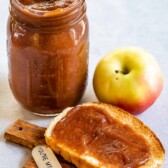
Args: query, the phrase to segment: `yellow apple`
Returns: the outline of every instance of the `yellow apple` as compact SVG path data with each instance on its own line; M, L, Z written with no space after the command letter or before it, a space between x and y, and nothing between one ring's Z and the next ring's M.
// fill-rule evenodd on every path
M163 86L163 77L159 67L153 56L145 50L140 48L134 47L130 47L126 48L122 48L111 52L107 55L101 59L97 66L94 74L93 83L94 90L97 97L99 101L115 105L133 114L138 114L144 111L153 104L160 94Z

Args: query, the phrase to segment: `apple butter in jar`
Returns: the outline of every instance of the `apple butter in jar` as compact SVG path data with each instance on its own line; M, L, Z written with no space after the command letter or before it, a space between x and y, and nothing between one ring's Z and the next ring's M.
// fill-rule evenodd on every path
M10 0L10 15L8 20L7 35L7 46L9 70L9 82L13 95L21 105L33 113L46 116L55 115L57 114L67 107L76 105L82 97L86 86L88 66L89 40L88 39L88 22L86 14L86 5L85 0Z

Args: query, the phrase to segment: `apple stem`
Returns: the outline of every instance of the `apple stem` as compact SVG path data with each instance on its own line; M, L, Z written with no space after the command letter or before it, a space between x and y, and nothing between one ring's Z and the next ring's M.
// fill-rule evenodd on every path
M115 70L115 73L128 74L129 72L127 68L123 69L125 70Z

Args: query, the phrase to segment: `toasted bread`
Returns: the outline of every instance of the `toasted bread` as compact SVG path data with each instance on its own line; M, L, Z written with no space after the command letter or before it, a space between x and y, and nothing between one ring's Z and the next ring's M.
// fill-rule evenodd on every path
M46 143L58 154L62 155L64 159L75 164L79 168L134 168L138 167L143 168L158 168L163 165L165 156L165 152L163 147L160 141L154 133L146 126L139 120L130 114L119 108L114 106L102 103L86 103L81 105L71 108L66 109L59 115L53 119L46 131L45 134ZM97 110L98 113L95 112L94 117L91 112L88 119L87 113L85 120L81 119L74 129L68 130L67 124L73 126L73 115L76 116L75 112L73 112L72 118L68 120L73 110L80 111L80 107L81 109L90 108L95 108L94 111ZM96 136L90 135L93 139L91 142L87 141L79 142L82 138L86 138L87 130L79 130L85 127L78 128L76 127L80 127L80 123L87 128L92 128L97 129L101 132L103 122L109 122L109 125L105 127L106 133L100 133L98 134L100 140L96 141ZM121 139L121 144L126 143L123 145L119 145L120 147L115 148L111 148L108 139L109 137L115 141L117 137L117 144ZM60 133L66 133L66 138L60 139L59 135L65 136ZM92 123L94 120L98 122L95 128L94 128ZM114 127L112 130L111 128L115 122L117 125L116 131ZM103 119L99 122L101 116L105 117L107 121ZM58 125L64 124L63 130ZM77 134L76 131L82 131L82 134ZM89 131L95 134L94 129ZM102 149L105 149L104 152L108 152L103 154ZM134 152L136 156L137 154L137 158L134 158ZM54 132L59 133L55 136ZM130 150L132 154L128 154ZM100 144L98 147L96 143ZM115 133L113 133L113 129L114 129ZM89 120L87 124L87 119ZM139 163L137 160L138 157Z

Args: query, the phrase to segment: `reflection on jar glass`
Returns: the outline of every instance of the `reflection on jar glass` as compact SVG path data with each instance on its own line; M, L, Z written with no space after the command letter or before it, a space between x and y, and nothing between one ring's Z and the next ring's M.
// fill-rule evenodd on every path
M10 15L8 21L8 25L7 34L8 32L7 44L9 68L9 82L13 94L20 104L30 111L40 115L54 115L60 112L67 107L76 105L82 97L86 86L88 66L89 43L88 38L88 21L86 15L86 7L85 0L52 0L48 1L40 0L36 1L26 0L11 0L10 9Z

